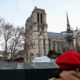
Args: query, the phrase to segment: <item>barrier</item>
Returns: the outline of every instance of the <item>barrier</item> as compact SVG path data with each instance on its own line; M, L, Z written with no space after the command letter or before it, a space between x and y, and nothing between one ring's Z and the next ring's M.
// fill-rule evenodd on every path
M58 66L54 64L50 63L15 63L7 62L9 63L5 62L0 62L0 80L47 80L53 77L54 77L55 73L58 68Z

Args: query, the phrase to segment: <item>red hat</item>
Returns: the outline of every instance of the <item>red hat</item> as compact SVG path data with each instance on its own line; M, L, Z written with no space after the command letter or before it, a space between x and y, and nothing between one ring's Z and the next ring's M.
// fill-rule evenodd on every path
M58 64L61 69L67 69L76 68L80 68L80 54L75 51L68 50L68 51L64 53L61 55L59 55L61 56L56 59L56 63Z

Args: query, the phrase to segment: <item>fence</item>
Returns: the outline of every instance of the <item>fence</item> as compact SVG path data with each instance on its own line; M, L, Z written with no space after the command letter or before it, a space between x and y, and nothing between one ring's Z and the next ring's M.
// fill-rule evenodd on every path
M47 80L55 76L56 72L58 68L55 64L49 63L34 63L36 64L30 63L2 63L4 62L0 63L0 80Z

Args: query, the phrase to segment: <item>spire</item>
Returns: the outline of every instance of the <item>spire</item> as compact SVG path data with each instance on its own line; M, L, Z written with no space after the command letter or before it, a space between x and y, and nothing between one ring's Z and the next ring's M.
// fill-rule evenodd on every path
M68 17L68 13L66 11L67 21L67 31L71 30L70 29L70 26Z

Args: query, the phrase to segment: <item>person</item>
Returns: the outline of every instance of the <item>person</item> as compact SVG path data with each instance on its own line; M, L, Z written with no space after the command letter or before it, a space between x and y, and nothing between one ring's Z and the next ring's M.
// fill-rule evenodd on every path
M53 50L51 50L49 51L47 56L38 57L34 58L32 62L54 62L56 58L56 55Z
M80 80L80 72L79 71L77 72L73 70L69 71L62 71L60 74L60 78L52 78L48 80Z
M58 66L59 66L60 70L57 75L57 76L54 76L56 77L49 80L80 80L80 69L79 71L80 67L80 54L75 51L69 50L65 52L58 57L56 61L55 61ZM59 75L60 76L58 76L58 75Z

